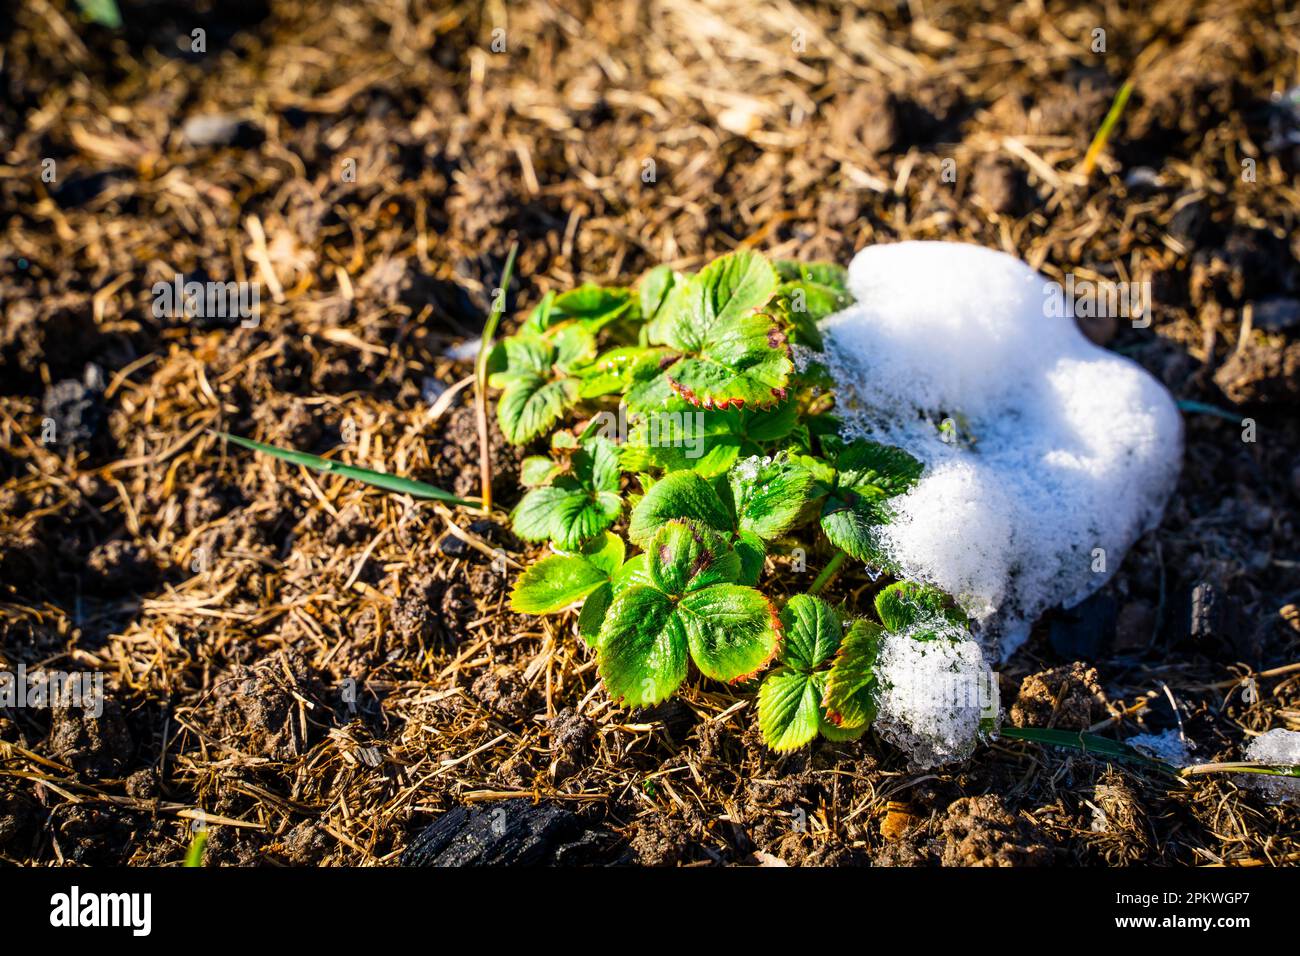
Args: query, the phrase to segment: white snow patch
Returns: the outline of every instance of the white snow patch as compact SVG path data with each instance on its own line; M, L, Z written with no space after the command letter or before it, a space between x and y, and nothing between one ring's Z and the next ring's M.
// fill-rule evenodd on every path
M1245 755L1248 760L1271 765L1300 766L1300 732L1274 728L1255 739L1245 750ZM1257 774L1242 774L1237 776L1237 780L1262 792L1274 802L1300 802L1300 777L1288 777Z
M1191 760L1188 745L1178 729L1170 729L1158 734L1142 733L1127 739L1125 743L1147 757L1165 762L1179 768L1190 766Z
M973 617L975 631L992 653L1004 658L1024 641L1035 618L1054 605L1073 606L1104 585L1136 538L1157 524L1177 481L1182 455L1182 421L1170 393L1135 363L1090 344L1066 313L1060 289L1013 256L972 245L943 242L907 242L863 248L849 266L849 287L857 302L823 321L827 364L837 384L847 437L865 437L902 447L927 464L925 475L910 492L894 501L896 518L880 531L880 546L908 577L930 582L953 594Z
M984 659L980 645L968 632L945 622L931 619L903 632L884 633L875 669L879 689L877 695L878 712L873 725L883 738L907 753L911 766L923 770L970 756L982 734L995 732L1000 713L996 678ZM922 641L912 635L921 630L938 635Z

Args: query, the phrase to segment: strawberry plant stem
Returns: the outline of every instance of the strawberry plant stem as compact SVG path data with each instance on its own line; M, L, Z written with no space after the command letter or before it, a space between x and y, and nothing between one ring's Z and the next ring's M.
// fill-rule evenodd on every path
M489 313L486 319L479 351L475 365L475 399L476 421L479 437L481 484L481 507L484 514L490 514L492 505L491 492L492 477L490 451L490 439L487 416L487 366L496 330L505 309L505 299L511 279L519 243L513 243L509 251L503 272L499 295L493 295Z
M845 551L838 551L813 582L808 593L819 594L839 570L847 557Z

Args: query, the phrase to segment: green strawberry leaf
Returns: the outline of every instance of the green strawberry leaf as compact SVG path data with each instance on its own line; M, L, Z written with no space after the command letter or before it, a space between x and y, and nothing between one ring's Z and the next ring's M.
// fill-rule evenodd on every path
M700 410L679 398L669 398L665 407L639 414L633 423L623 450L624 470L644 470L654 466L668 472L689 469L709 478L726 473L741 456L761 455L767 444L787 437L797 426L798 408L788 402L771 410Z
M594 359L596 354L596 340L593 333L578 323L566 323L555 327L547 333L554 349L552 363L561 372L569 373Z
M680 595L690 591L716 584L735 582L741 570L740 559L721 533L696 522L685 520L673 520L662 526L645 549L649 559L649 574L654 585L669 595Z
M924 620L942 619L964 629L970 624L967 616L943 591L928 585L911 581L900 581L886 587L875 597L875 607L880 620L886 629L892 632L901 632Z
M852 492L843 492L828 496L823 506L820 524L829 541L855 559L867 564L883 564L883 556L879 549L874 529L888 521L888 514L877 501L860 497Z
M617 447L603 437L586 440L569 459L570 472L554 475L549 486L534 488L527 492L512 514L513 530L524 540L535 541L549 538L559 549L570 551L609 528L621 514L622 501L618 492L620 473Z
M609 440L602 437L594 437L585 440L571 458L572 476L577 485L585 490L604 492L615 492L619 491L621 470L618 461L618 448ZM556 483L564 480L562 476Z
M823 435L822 444L834 453L834 466L805 457L797 460L813 471L818 481L829 488L822 508L821 527L831 542L854 558L865 563L883 565L887 563L879 550L875 528L888 522L891 516L886 500L904 493L914 485L923 471L923 465L901 449L861 440L845 444Z
M831 263L802 263L789 260L779 260L774 264L781 280L779 293L785 304L789 317L794 341L820 351L824 344L818 324L825 317L849 306L854 301L847 288L847 270Z
M583 558L602 571L610 578L620 570L624 563L626 548L624 541L616 535L606 532L583 545L580 553Z
M656 363L641 363L633 367L629 373L629 382L624 399L631 414L639 415L666 408L675 398L669 379L663 369L669 367L681 357L675 353L665 353Z
M512 377L532 374L544 376L550 372L555 359L555 349L552 343L540 336L528 336L523 334L504 338L500 344L505 360L505 370L493 374L491 384L495 387L500 387Z
M513 444L523 444L552 428L578 400L578 380L571 378L549 379L540 375L520 375L504 385L504 391L498 403L498 420L505 438Z
M785 282L806 281L825 286L842 295L848 296L848 272L846 268L835 263L823 262L813 262L809 263L786 259L779 259L772 262L779 278Z
M668 265L659 265L648 272L639 280L638 287L640 308L643 319L650 323L655 319L677 280L673 270Z
M564 498L557 501L551 523L550 538L559 548L567 550L579 547L582 543L613 525L621 512L622 502L616 492L600 492L592 493L580 490L570 490Z
M548 457L537 455L524 458L520 468L520 480L523 485L530 488L546 485L559 473L560 469L558 465Z
M899 448L860 440L845 445L835 459L839 487L850 489L861 495L886 498L904 494L919 480L924 468L921 462Z
M581 638L590 648L598 648L601 629L613 597L612 584L606 583L593 590L583 604L578 620L578 630Z
M612 322L628 314L634 307L636 300L629 289L620 287L604 287L588 283L561 294L555 299L552 312L562 318L575 320L590 332L595 332Z
M633 586L614 597L607 612L599 637L598 668L610 697L615 701L633 707L654 705L671 696L685 678L687 672L688 642L683 625L671 598L655 587Z
M635 346L621 346L600 353L592 362L580 368L577 373L581 377L580 398L592 398L625 391L648 374L652 376L659 374L659 361L670 353L664 349Z
M879 653L881 630L879 626L864 620L856 620L845 636L828 673L823 703L826 709L828 722L844 731L867 727L874 720L876 708L875 687L875 664Z
M841 616L826 601L812 595L796 594L790 598L781 614L784 638L781 656L782 663L805 673L810 673L829 660L839 647L843 629Z
M579 325L571 324L550 329L545 335L518 335L506 339L501 343L506 365L505 370L494 373L489 380L491 386L504 389L498 404L498 421L507 440L514 444L522 444L551 429L579 400L580 382L568 374L571 369L594 356L594 337Z
M635 410L662 407L665 386L692 404L706 408L767 407L784 398L792 367L780 322L764 312L772 301L779 283L774 269L761 255L743 250L717 259L685 283L673 286L648 329L651 343L670 346L685 356L675 363L665 364L659 377L640 382L629 391L629 405Z
M526 493L511 514L512 528L516 535L527 541L543 541L552 537L553 517L558 504L571 496L571 492L565 489L546 486L533 489Z
M732 545L740 560L740 571L736 583L748 586L755 586L761 577L766 557L765 542L752 532L743 530L738 532Z
M737 464L728 475L740 528L769 541L786 532L795 522L812 496L814 480L812 474L797 464L787 455L782 454L773 459L749 458Z
M658 529L672 519L692 519L720 531L731 531L734 526L734 517L709 482L694 471L671 472L653 485L632 510L628 536L638 546L645 548Z
M631 587L653 584L649 569L649 556L645 553L641 553L627 560L612 576L613 595L616 595Z
M553 290L547 292L529 314L522 324L523 332L541 333L560 320L559 316L552 318L553 308L557 293Z
M763 443L779 441L790 435L798 423L799 417L799 409L794 403L788 402L770 409L736 412L735 416L739 423L737 432L753 443ZM732 413L722 413L727 416Z
M764 668L775 656L780 640L779 619L772 604L758 590L734 584L718 584L686 593L678 602L677 609L695 664L704 675L721 681L739 681L751 677Z
M612 577L622 566L625 549L624 541L615 535L605 533L587 543L577 553L552 555L541 559L526 569L515 583L511 596L511 608L519 613L548 614L561 610L609 583Z
M768 315L759 313L731 320L727 325L716 329L699 353L668 367L664 373L673 392L692 404L706 408L750 407L767 408L786 398L790 375L794 367L788 353L788 344L784 333Z
M817 734L822 721L821 701L824 679L822 675L812 675L787 667L778 667L764 678L758 694L758 714L760 731L767 746L778 752L791 751L811 742Z
M555 613L585 597L600 586L608 583L608 574L590 562L578 556L552 555L541 559L527 568L517 580L511 594L510 605L515 612L540 615Z
M856 740L862 737L870 727L869 722L855 728L846 728L838 727L829 721L823 710L818 729L821 734L829 740L835 742L848 742Z
M717 258L688 281L678 312L672 316L665 343L688 354L702 352L716 339L719 331L765 307L776 291L778 280L775 270L761 255L747 250Z

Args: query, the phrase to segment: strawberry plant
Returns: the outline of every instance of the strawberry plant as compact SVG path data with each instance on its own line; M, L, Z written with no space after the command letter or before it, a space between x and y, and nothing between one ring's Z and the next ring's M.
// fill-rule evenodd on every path
M775 750L793 750L820 735L839 741L863 735L875 714L875 660L881 634L899 625L911 609L948 606L938 591L903 582L883 591L876 605L883 624L849 616L813 594L775 595L762 586L766 563L797 540L828 556L826 570L809 590L818 591L846 556L887 571L876 542L877 529L890 519L890 499L907 491L921 477L922 465L901 449L839 436L815 353L821 343L816 320L851 303L842 268L825 264L771 263L755 252L738 252L717 259L692 276L656 267L632 289L587 287L541 300L515 335L496 345L489 359L493 384L503 389L496 410L504 435L522 445L549 437L549 454L525 458L522 479L529 489L511 516L515 532L526 541L549 541L553 552L522 572L511 595L514 610L545 615L578 607L577 632L595 652L599 673L612 699L627 706L651 706L674 694L694 667L703 677L735 683L750 680L775 663L758 691L759 727ZM812 360L796 369L791 342L809 349Z

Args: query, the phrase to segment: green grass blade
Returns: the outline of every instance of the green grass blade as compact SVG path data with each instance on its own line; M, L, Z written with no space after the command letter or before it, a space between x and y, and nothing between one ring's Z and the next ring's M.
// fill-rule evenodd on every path
M519 244L515 242L510 248L502 275L499 302L495 297L484 327L475 371L481 376L486 364L498 326L505 311L505 302L512 277Z
M205 851L208 834L206 830L194 830L184 861L183 866L187 868L194 868L201 867Z
M1177 400L1177 406L1181 411L1204 414L1215 416L1234 423L1241 424L1242 416L1209 404L1193 400Z
M1245 762L1225 762L1201 764L1184 768L1180 773L1184 776L1193 776L1219 772L1245 773L1272 776L1280 776L1300 778L1300 765L1273 765L1247 761Z
M123 23L118 6L114 0L77 0L77 4L83 17L88 20L111 29L120 29Z
M511 245L503 271L499 297L494 295L492 306L485 322L478 355L475 364L475 410L480 449L481 508L490 513L492 505L492 483L489 428L487 417L487 369L494 338L501 319L505 311L505 304L518 250L518 242Z
M1001 736L1071 749L1112 758L1140 763L1176 774L1178 769L1163 761L1155 760L1120 742L1085 732L1039 728L1004 727L999 732Z
M1085 175L1091 174L1097 160L1126 106L1133 88L1133 80L1127 80L1118 91L1107 114L1092 141L1083 161L1082 170Z
M461 498L434 486L410 479L345 464L313 455L286 449L221 432L215 432L217 436L237 445L294 464L309 468L319 472L338 475L362 482L385 490L412 495L421 498L434 499L461 506L478 508L478 501Z

